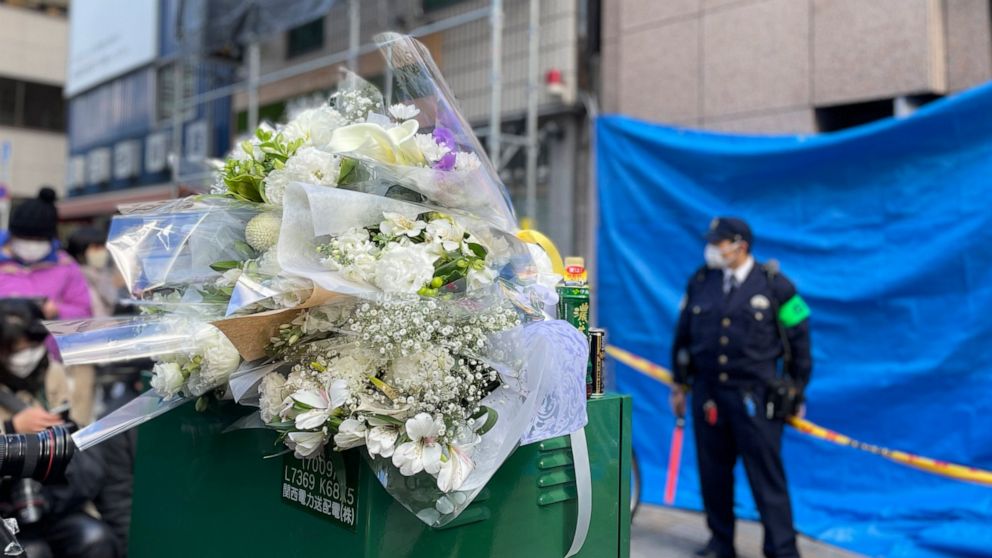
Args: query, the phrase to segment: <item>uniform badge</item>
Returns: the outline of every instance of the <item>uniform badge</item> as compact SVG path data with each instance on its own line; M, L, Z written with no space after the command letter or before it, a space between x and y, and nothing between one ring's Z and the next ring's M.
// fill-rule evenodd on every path
M763 295L759 294L752 297L750 301L751 306L755 309L760 309L758 310L767 309L770 307L770 302L768 298Z
M719 225L720 220L718 219L720 218L713 218L710 223L709 228L711 231L716 230Z

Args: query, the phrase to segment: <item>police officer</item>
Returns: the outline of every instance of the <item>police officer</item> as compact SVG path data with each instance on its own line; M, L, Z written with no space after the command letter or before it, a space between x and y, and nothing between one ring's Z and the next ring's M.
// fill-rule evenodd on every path
M764 555L769 558L799 557L790 501L780 450L785 417L803 414L803 391L809 381L812 368L808 322L809 310L791 282L770 265L757 264L751 254L752 234L748 224L737 218L715 218L710 226L705 253L706 264L690 278L673 345L673 367L678 388L673 390L670 404L678 417L686 412L686 393L690 391L703 500L711 539L696 555L715 558L734 558L734 468L738 457L742 457L751 489L765 529Z

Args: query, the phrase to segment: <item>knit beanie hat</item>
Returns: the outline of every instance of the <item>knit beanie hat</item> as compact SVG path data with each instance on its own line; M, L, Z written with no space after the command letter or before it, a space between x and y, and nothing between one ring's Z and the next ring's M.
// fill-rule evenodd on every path
M38 198L25 201L18 205L13 211L10 218L9 231L12 236L54 239L57 234L58 213L55 205L56 193L51 187L44 187L39 191Z

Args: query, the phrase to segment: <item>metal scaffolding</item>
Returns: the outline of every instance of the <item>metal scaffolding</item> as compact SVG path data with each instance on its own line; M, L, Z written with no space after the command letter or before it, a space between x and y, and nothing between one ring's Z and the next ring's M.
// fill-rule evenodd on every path
M489 156L498 172L504 167L515 151L504 153L501 146L506 142L526 149L526 199L523 216L533 223L537 215L538 158L540 150L538 122L538 103L541 91L540 76L540 0L529 0L527 108L525 136L513 136L502 131L504 0L491 0L489 5L454 15L413 28L406 33L416 38L452 29L475 21L488 20L491 34L489 83L491 90L488 127L477 131L486 133ZM253 36L245 47L246 79L186 97L182 95L185 66L200 54L184 47L183 35L179 36L181 48L174 62L173 74L175 94L172 113L172 182L175 193L183 182L202 178L201 174L184 176L180 171L183 149L182 114L199 105L241 93L247 96L247 124L250 131L259 124L259 90L263 86L337 64L344 64L357 72L360 56L377 51L376 44L361 42L361 17L360 0L347 0L348 26L348 49L282 67L266 73L261 73L261 42L271 37ZM387 78L387 88L392 85Z

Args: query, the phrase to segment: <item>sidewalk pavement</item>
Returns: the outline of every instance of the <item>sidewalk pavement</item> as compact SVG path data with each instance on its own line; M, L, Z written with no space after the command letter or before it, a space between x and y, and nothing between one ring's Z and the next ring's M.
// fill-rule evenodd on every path
M709 534L705 525L705 520L701 514L668 508L643 505L638 512L633 522L631 533L631 558L691 558L694 552L708 541ZM762 529L759 523L738 520L736 535L737 557L742 558L762 558ZM805 537L801 537L799 546L802 558L859 558L861 555L840 549Z

